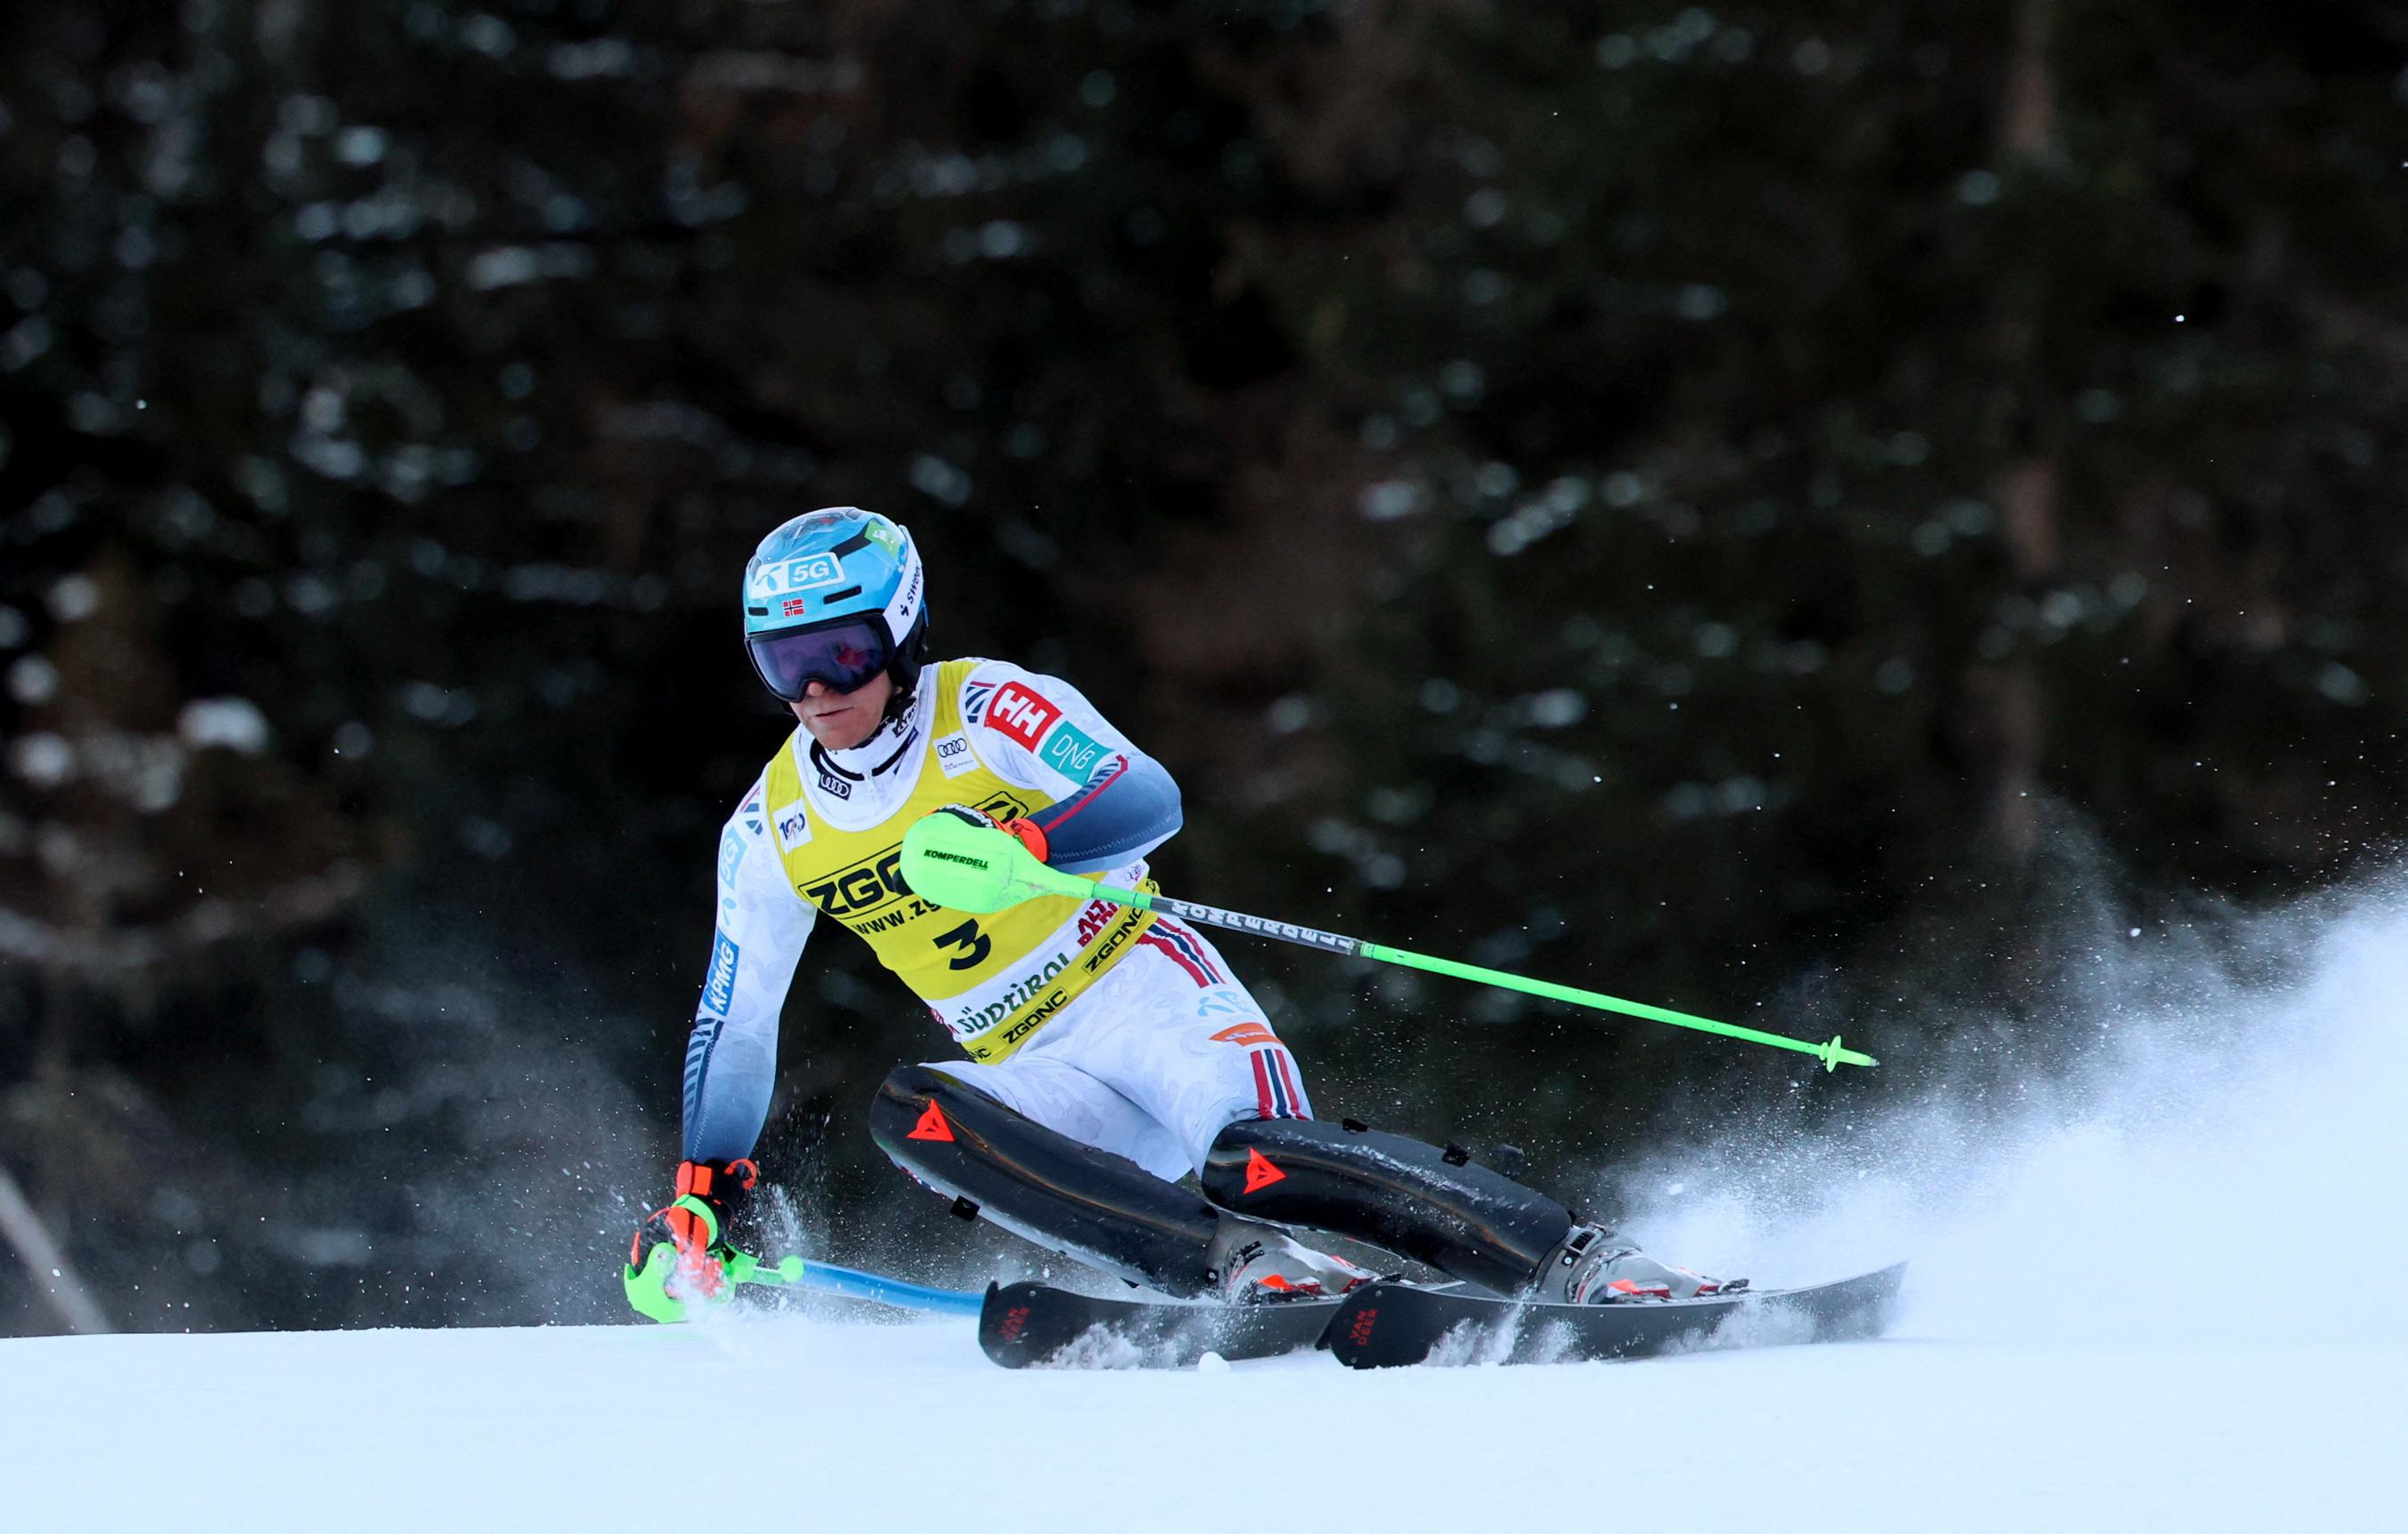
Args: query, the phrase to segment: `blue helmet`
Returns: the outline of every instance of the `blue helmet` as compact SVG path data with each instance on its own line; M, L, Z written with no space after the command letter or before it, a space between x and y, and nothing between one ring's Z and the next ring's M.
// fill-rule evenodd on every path
M775 695L797 701L814 680L839 693L853 692L884 670L896 679L897 699L908 698L924 654L927 624L924 567L907 530L883 516L853 508L826 508L792 518L764 538L748 563L744 579L744 633L756 673Z

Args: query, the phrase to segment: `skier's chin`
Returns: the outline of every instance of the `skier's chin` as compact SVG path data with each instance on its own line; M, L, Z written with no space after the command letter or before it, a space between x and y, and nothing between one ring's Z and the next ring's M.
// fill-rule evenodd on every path
M879 721L878 713L859 703L853 703L822 712L809 712L809 705L798 706L796 710L806 730L820 746L830 751L847 751L864 744L875 733Z

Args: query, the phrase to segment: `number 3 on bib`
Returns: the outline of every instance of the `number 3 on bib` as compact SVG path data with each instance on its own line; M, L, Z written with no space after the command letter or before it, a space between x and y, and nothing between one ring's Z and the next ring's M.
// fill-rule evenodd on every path
M972 920L933 939L939 948L960 948L966 951L962 954L949 960L949 968L955 970L974 969L986 959L992 948L992 940L979 930L977 921Z

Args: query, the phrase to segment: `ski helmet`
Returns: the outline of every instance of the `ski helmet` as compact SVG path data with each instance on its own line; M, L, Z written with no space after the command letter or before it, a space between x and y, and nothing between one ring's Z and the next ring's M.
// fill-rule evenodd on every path
M745 567L744 638L756 673L771 693L787 701L798 701L814 680L838 692L853 692L885 670L896 682L890 711L908 700L925 654L927 624L924 567L907 530L882 515L847 507L818 509L791 519L763 539Z

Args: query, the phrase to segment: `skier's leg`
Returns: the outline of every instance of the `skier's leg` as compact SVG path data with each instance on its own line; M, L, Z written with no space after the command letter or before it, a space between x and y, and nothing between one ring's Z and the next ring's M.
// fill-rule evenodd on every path
M1341 1259L1305 1249L1274 1228L1226 1213L1170 1182L1198 1168L1214 1131L1237 1112L1308 1113L1298 1074L1243 987L1230 982L1215 953L1182 927L1141 945L1018 1053L993 1066L954 1063L910 1068L890 1077L873 1110L873 1136L893 1159L924 1183L970 1202L1015 1234L1168 1293L1248 1298L1340 1293L1371 1276ZM933 1103L952 1139L939 1139L936 1122L914 1139Z
M1192 1155L1207 1198L1246 1221L1318 1230L1395 1252L1492 1292L1563 1300L1710 1292L1715 1282L1658 1264L1606 1227L1579 1223L1563 1204L1457 1154L1390 1133L1312 1121L1301 1073L1244 986L1234 980L1213 945L1182 924L1166 917L1115 971L1112 1012L1081 1027L1076 1063L1165 1125ZM1261 1232L1256 1236L1272 1269L1301 1258L1333 1261ZM1242 1267L1234 1253L1220 1264L1226 1272Z
M1185 974L1188 1003L1206 1015L1178 1029L1179 1042L1140 1035L1125 1011L1116 1037L1132 1051L1126 1062L1090 1043L1080 1063L1166 1124L1189 1146L1207 1197L1226 1211L1254 1220L1328 1232L1413 1258L1466 1282L1504 1294L1522 1293L1576 1224L1566 1207L1483 1167L1455 1163L1440 1150L1402 1137L1313 1121L1299 1069L1243 986L1235 982L1211 943L1180 924L1165 919L1147 939L1168 962L1156 973ZM1130 956L1125 970L1158 956L1151 952Z
M1158 1126L1111 1089L1058 1062L1014 1058L999 1067L948 1065L902 1067L887 1076L871 1108L872 1139L904 1169L929 1188L976 1205L976 1212L1035 1243L1167 1293L1193 1297L1213 1289L1211 1249L1224 1219L1211 1205L1124 1156L1051 1127L1002 1098L1008 1094L1035 1111L1156 1157L1167 1144Z
M1168 1177L1203 1168L1213 1137L1233 1119L1305 1119L1312 1113L1299 1069L1244 986L1235 981L1214 947L1183 925L1166 917L1086 999L1095 1006L1073 1028L1044 1041L1047 1049L1142 1109L1177 1148L1177 1166L1158 1168ZM1225 1213L1209 1256L1220 1293L1235 1300L1340 1294L1374 1276L1341 1257L1303 1246L1271 1226Z
M1186 925L1162 917L1087 998L1102 1004L1070 1034L1046 1043L1054 1055L1104 1082L1159 1124L1180 1149L1181 1171L1203 1172L1213 1139L1232 1120L1309 1120L1313 1112L1297 1063L1275 1034L1258 1002L1232 974L1215 948Z
M1226 1125L1213 1140L1202 1176L1204 1194L1219 1206L1252 1218L1323 1230L1393 1251L1495 1293L1512 1295L1526 1291L1576 1224L1564 1205L1469 1160L1457 1164L1439 1149L1398 1135L1313 1121L1241 1120Z
M1658 1262L1607 1226L1581 1223L1560 1203L1450 1151L1354 1124L1243 1120L1227 1125L1214 1140L1202 1178L1203 1191L1215 1204L1247 1217L1322 1230L1393 1251L1500 1295L1573 1303L1693 1297L1742 1287L1743 1281L1720 1281Z
M1082 1020L1074 1014L1007 1060L992 1065L960 1061L926 1063L929 1068L1078 1142L1125 1158L1162 1180L1175 1182L1195 1169L1191 1154L1163 1126L1109 1083L1083 1069L1076 1058L1050 1048L1075 1033Z

